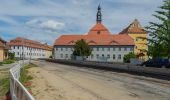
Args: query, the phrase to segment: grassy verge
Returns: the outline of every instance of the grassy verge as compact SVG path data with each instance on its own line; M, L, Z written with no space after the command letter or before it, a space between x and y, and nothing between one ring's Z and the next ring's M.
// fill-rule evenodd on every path
M0 62L0 66L4 65L3 64L3 62Z
M0 71L0 100L2 99L3 100L3 98L8 91L10 86L9 73L8 72L2 73L5 71L1 72L3 71Z
M15 60L13 60L7 59L9 60L4 60L2 64L11 64L15 62Z
M0 66L2 66L4 64L10 64L15 63L16 60L12 60L8 59L6 60L5 60L2 62L0 62Z
M35 65L31 63L32 64L26 65L26 66L22 68L20 73L21 75L19 80L28 90L29 92L31 89L31 81L33 78L33 77L29 75L28 70L29 68L36 67L36 65Z

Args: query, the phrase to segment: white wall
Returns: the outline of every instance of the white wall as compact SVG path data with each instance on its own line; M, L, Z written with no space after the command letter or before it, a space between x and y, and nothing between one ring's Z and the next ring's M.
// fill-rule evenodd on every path
M22 54L24 51L24 58L28 59L32 58L31 59L41 58L45 58L46 57L45 52L45 50L44 49L34 48L26 47L25 45L24 50L22 46L11 46L11 48L10 52L15 53L15 57L20 58L21 57L22 59Z
M91 46L92 50L93 48L91 56L88 57L87 60L92 61L101 61L106 60L108 62L123 62L123 59L124 55L128 54L129 52L133 52L134 50L134 46ZM55 46L54 53L55 60L56 59L71 59L71 55L73 51L73 46ZM115 59L113 59L113 55L115 55ZM121 58L117 57L120 56L121 56ZM98 58L97 56L98 54ZM104 58L103 56L104 54Z

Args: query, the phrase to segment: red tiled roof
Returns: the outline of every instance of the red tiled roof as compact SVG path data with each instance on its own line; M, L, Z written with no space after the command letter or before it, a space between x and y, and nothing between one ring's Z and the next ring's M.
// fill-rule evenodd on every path
M54 45L74 45L77 40L79 40L84 39L87 43L88 41L89 45L134 45L134 41L133 40L129 35L125 34L119 34L117 35L98 35L94 36L90 35L63 35L61 36L57 39L56 40Z
M129 35L125 34L112 35L106 27L101 23L97 23L96 25L91 28L87 35L63 35L61 36L57 39L56 40L54 44L55 45L74 45L77 40L79 40L83 39L88 43L90 44L88 45L134 45L134 41L133 40Z
M122 34L127 34L140 33L146 33L146 32L142 27L137 19L135 19L130 25L121 32L119 33Z
M100 34L101 35L111 35L111 34L105 26L101 23L98 23L92 27L88 33L88 35L96 35Z
M39 48L47 50L52 50L52 46L46 45L48 44L43 44L39 42L31 40L18 37L16 38L13 40L12 40L9 42L7 43L11 46L19 46L23 45L29 47L35 48Z
M8 46L6 41L1 38L0 39L0 47L5 49L9 49L9 46Z

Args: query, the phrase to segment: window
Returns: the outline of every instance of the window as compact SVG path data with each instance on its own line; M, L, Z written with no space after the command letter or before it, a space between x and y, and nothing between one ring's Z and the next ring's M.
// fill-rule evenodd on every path
M61 51L63 51L63 48L61 48Z
M125 46L124 51L127 51L127 47L126 48Z
M138 38L136 38L136 41L138 41Z
M108 53L107 58L110 59L110 55Z
M114 53L113 55L113 59L115 59L116 58Z
M66 52L68 49L69 48L65 48Z
M97 46L97 51L99 51L99 48Z
M130 47L130 51L133 51L135 49L131 48Z
M91 58L93 59L93 54L91 54Z
M115 51L115 48L113 46L113 51Z
M12 47L15 49L15 46Z
M60 57L63 58L63 54L60 54Z
M18 48L19 50L19 45Z
M110 51L110 48L108 48L108 51Z
M58 51L58 48L56 46L56 51Z
M17 52L17 55L19 55L19 52Z
M65 54L65 58L68 58L68 54Z
M121 51L121 47L119 47L119 51Z
M99 54L96 54L96 58L99 58Z
M104 54L102 54L103 59L104 58Z
M121 59L121 55L119 53L118 58L119 59Z
M100 31L97 31L98 36L100 33Z
M104 51L104 48L102 48L102 51Z

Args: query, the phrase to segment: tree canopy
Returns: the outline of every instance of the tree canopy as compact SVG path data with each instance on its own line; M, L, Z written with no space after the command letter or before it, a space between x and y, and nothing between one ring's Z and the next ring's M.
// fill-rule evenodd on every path
M130 59L132 58L136 58L136 55L132 52L129 53L123 56L125 57L123 59L125 63L130 63Z
M89 45L87 44L89 43L85 43L87 42L83 39L82 39L80 40L79 40L75 43L74 48L73 55L76 56L86 56L86 57L91 55L91 51L92 51Z
M149 22L149 26L147 27L146 28L148 32L150 37L152 38L148 39L149 43L149 47L148 54L153 57L170 57L170 0L165 0L163 5L159 7L160 10L159 11L155 11L155 14L152 15L157 19L159 20L156 22Z

